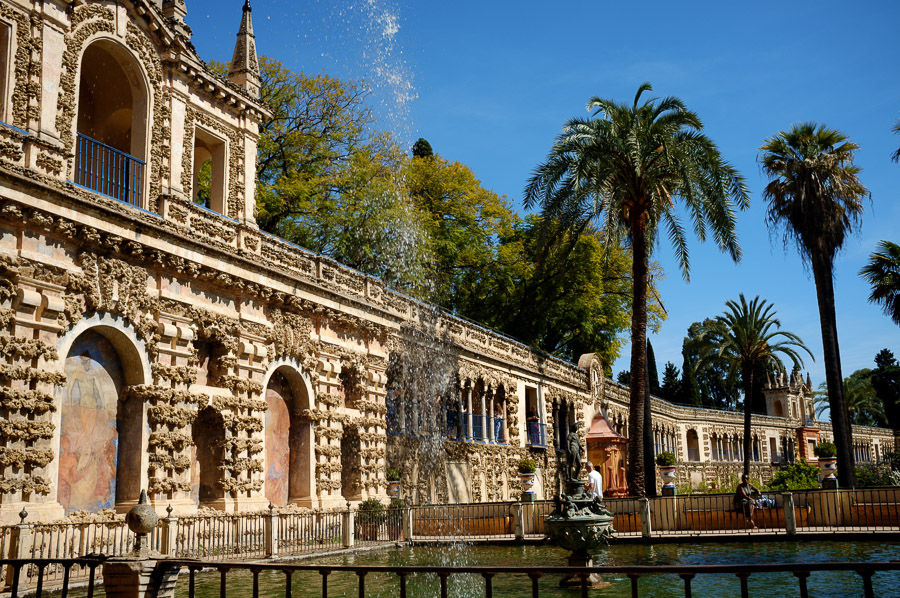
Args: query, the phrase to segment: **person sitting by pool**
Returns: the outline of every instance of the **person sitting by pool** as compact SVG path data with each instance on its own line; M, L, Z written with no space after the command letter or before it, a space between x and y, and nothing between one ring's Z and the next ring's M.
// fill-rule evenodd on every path
M759 494L760 490L750 483L748 474L744 474L741 479L741 483L737 487L734 498L734 505L736 510L743 513L750 523L753 528L757 527L754 521L754 512L759 506L757 500L753 497L754 493Z

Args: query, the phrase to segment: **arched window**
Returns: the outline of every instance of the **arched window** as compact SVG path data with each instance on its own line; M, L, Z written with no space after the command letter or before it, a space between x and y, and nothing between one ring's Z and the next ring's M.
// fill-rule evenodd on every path
M145 180L148 131L149 95L143 72L130 52L116 42L103 39L92 43L84 52L80 68L75 166L75 183L118 200L141 207Z
M195 131L193 186L193 202L221 214L225 214L226 192L226 150L227 146L225 140L204 129L197 127Z
M134 376L133 369L123 367L130 356L121 354L130 347L109 331L111 338L97 329L90 329L79 335L69 349L64 365L67 382L61 402L60 436L58 482L58 501L68 513L80 510L98 511L117 507L126 510L137 501L141 487L141 457L143 450L143 406L139 397L129 397L125 386L144 382L128 376Z
M688 430L686 435L688 456L688 461L700 461L699 440L698 433L693 429Z

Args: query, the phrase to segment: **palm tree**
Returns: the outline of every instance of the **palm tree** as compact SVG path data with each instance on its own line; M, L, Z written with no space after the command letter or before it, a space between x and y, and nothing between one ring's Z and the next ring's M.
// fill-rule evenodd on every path
M722 157L717 147L702 131L703 124L695 113L688 110L680 99L672 97L642 101L643 93L653 90L648 82L639 87L632 106L596 97L589 100L588 109L593 111L591 118L569 120L555 142L545 162L537 167L524 191L526 208L541 203L544 215L574 226L593 219L604 241L613 246L624 237L632 248L632 305L628 469L628 483L633 495L656 494L647 384L646 335L649 258L662 222L679 260L685 280L689 280L689 261L684 227L674 205L682 203L701 242L710 234L722 250L739 262L740 251L735 232L736 206L743 210L749 206L749 196L742 176Z
M783 370L783 365L778 356L780 354L790 358L796 368L803 367L803 361L798 352L800 348L812 357L811 352L797 335L780 329L781 323L775 316L774 306L756 296L749 304L741 293L738 302L730 300L726 302L727 311L715 319L702 336L710 334L718 338L719 342L709 347L700 361L721 361L727 364L731 374L739 373L744 392L744 404L743 473L749 476L752 446L751 432L752 410L752 398L758 382L753 375L761 366L767 369Z
M886 424L884 404L878 396L872 383L872 369L860 369L844 379L843 386L844 396L848 406L848 413L853 424L871 426L877 426ZM828 397L826 384L822 383L813 399L817 418L822 416L824 412L828 407Z
M833 265L835 256L861 217L864 198L870 194L857 177L861 169L853 165L854 151L859 148L840 132L812 123L801 123L766 140L762 146L760 159L763 171L772 179L763 192L768 202L767 223L770 227L783 230L785 244L794 241L804 262L811 266L815 281L823 342L823 354L839 467L839 482L846 487L855 486L855 470L853 458L851 429L843 392L833 284Z
M881 241L878 246L879 251L871 254L868 263L861 269L860 274L872 287L872 291L869 297L869 302L881 304L884 312L900 327L900 246L889 241Z

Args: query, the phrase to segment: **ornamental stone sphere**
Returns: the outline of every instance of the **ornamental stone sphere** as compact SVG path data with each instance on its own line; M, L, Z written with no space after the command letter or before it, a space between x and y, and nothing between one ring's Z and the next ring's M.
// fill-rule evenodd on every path
M148 534L154 529L158 521L158 517L155 511L147 502L146 490L142 490L138 504L133 507L126 515L126 522L130 530L136 534Z

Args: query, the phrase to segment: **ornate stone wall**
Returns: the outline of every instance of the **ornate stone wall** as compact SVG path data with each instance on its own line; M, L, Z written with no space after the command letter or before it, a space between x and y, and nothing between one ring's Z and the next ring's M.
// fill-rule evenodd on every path
M193 51L186 28L163 20L154 4L126 0L115 5L85 2L41 20L31 15L36 2L0 0L0 18L16 24L10 127L0 123L0 522L14 521L24 505L35 520L57 518L75 507L129 509L143 487L161 513L171 503L176 514L193 512L200 504L226 510L261 509L272 500L326 508L343 506L347 497L386 499L386 465L402 468L404 497L418 501L516 499L519 493L517 462L528 455L538 461L539 498L555 494L560 408L578 425L582 439L594 417L603 412L620 432L627 429L627 390L598 375L601 365L590 355L571 365L387 289L383 283L259 232L244 199L255 183L244 179L246 150L252 151L264 108L245 91L209 72ZM79 62L86 45L100 35L118 40L150 83L148 100L149 190L141 209L67 182L73 159ZM740 415L689 409L654 401L655 422L664 438L674 438L684 479L719 479L739 465L711 460L712 434L741 434ZM467 416L482 415L481 439L422 441L421 434L388 435L388 392L404 390L409 405L476 398ZM193 130L198 122L230 140L227 215L217 215L190 202ZM443 385L415 393L391 367L405 361L415 370L442 364ZM758 418L764 468L770 467L769 440L790 438L799 422L789 418ZM545 443L533 443L526 428L526 400L536 396ZM59 72L58 114L46 115L47 97L34 82ZM883 453L894 443L890 432L856 428L855 436ZM689 429L700 437L698 461L691 462L684 443ZM90 464L74 458L81 445L102 456Z

